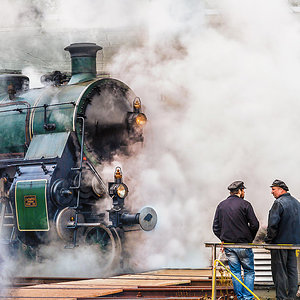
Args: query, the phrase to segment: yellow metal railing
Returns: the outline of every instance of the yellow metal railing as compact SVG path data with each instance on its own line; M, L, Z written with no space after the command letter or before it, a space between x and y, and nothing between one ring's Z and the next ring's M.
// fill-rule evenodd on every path
M245 288L258 300L260 300L260 298L253 292L240 280L222 263L219 259L217 259L214 261L213 268L212 287L212 300L215 300L216 298L216 275L217 263L220 263L237 281Z
M205 243L206 248L207 247L212 247L213 274L212 291L212 300L216 300L216 274L217 262L221 264L230 274L252 294L255 298L259 300L259 298L242 282L226 267L224 265L220 260L220 258L223 252L223 248L263 248L267 250L274 250L283 249L292 250L296 250L296 254L299 260L300 252L300 244L264 244L242 243L227 243L221 242L223 243ZM221 248L220 256L216 259L217 247ZM299 291L300 293L300 288Z

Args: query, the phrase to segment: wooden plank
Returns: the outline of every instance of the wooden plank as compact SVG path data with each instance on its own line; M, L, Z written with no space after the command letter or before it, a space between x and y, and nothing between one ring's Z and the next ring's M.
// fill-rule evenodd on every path
M109 278L107 279L98 279L86 280L71 282L57 283L57 285L70 285L72 286L91 285L95 287L100 286L100 287L107 286L121 287L122 286L161 286L174 285L185 284L189 284L191 281L188 279L165 279L167 280L159 279L155 279L157 280L151 279L147 280L147 279L134 279L123 278L125 279L119 278Z
M212 269L160 269L162 270L158 270L142 273L139 274L147 274L164 275L181 276L190 278L195 277L199 277L200 280L204 278L207 279L211 278L212 276ZM217 277L220 277L221 275L219 271L217 269Z
M185 280L191 280L189 281L196 280L201 280L205 278L201 276L197 276L171 275L159 274L155 275L147 274L148 275L140 274L127 274L129 275L124 275L117 277L118 278L112 277L112 278L120 280L121 279L140 280Z
M210 269L160 269L162 270L158 270L142 273L140 274L159 274L170 275L174 275L195 276L211 276L212 272L212 270Z
M45 287L39 287L35 286L31 288L23 288L13 289L7 293L7 297L29 297L27 298L34 297L65 297L69 299L71 298L84 297L93 297L104 296L122 292L124 289L100 289L82 288L80 289L76 287L51 287L53 288Z
M130 274L106 278L79 280L75 281L47 284L40 284L33 286L11 289L7 299L12 296L17 297L22 297L23 300L35 297L42 299L63 299L70 300L77 299L77 297L94 297L105 296L120 293L126 288L151 287L157 286L157 287L187 284L191 284L192 281L199 281L204 278L206 279L211 278L212 273L212 269L163 269L150 272L135 274Z
M69 298L62 297L56 298L58 297L43 297L41 298L34 298L34 300L52 300L56 299L63 300L76 300L79 298L75 297L76 298L70 297L72 298L68 297ZM33 298L31 297L27 298L29 297L20 297L22 298L16 297L12 297L6 296L5 299L8 300L33 300Z

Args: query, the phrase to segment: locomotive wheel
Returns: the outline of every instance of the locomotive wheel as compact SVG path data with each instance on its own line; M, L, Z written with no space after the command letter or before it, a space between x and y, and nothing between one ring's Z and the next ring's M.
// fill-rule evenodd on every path
M100 226L94 227L88 229L85 235L85 242L90 245L97 245L100 252L100 256L99 259L101 267L103 272L109 271L109 268L116 268L120 261L121 249L121 240L118 233L115 228L109 228L102 224Z
M68 222L72 219L74 220L76 216L76 211L71 208L67 207L58 212L58 213L56 217L56 230L59 237L63 240L67 242L71 242L73 241L74 233L74 229L68 228L67 229ZM78 241L83 234L84 230L85 229L81 227L77 229L77 240L78 238ZM77 215L78 220L79 224L84 222L84 217L81 213Z

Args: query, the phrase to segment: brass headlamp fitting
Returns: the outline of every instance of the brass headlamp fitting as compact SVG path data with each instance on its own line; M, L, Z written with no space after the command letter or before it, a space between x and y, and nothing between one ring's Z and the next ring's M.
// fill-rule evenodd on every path
M139 97L136 97L133 101L133 108L134 112L139 112L141 108L141 101Z
M122 179L122 172L120 167L116 167L114 176L116 181L118 178L119 180Z

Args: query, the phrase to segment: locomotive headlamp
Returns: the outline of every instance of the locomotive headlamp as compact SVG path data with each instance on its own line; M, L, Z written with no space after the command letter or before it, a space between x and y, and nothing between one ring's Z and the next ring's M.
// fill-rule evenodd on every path
M109 188L109 193L111 197L117 197L123 199L128 195L128 187L123 183L112 183Z
M135 125L138 125L142 126L146 124L147 119L145 115L146 114L144 114L140 112L141 108L141 101L139 97L136 97L133 102L133 117Z
M140 113L136 116L135 121L135 123L140 126L144 126L146 124L147 120L146 116L144 115L146 114Z
M111 183L109 183L109 193L111 197L120 197L118 198L124 199L128 194L128 189L126 185L122 182L122 172L120 167L116 167L114 175L115 181Z
M136 97L133 101L133 112L128 112L128 114L127 121L129 134L137 141L141 141L143 140L142 135L142 127L146 124L147 120L147 118L145 114L141 112L141 101L139 97Z
M125 198L128 194L128 189L126 185L122 184L120 184L117 188L116 190L117 194L120 198Z

